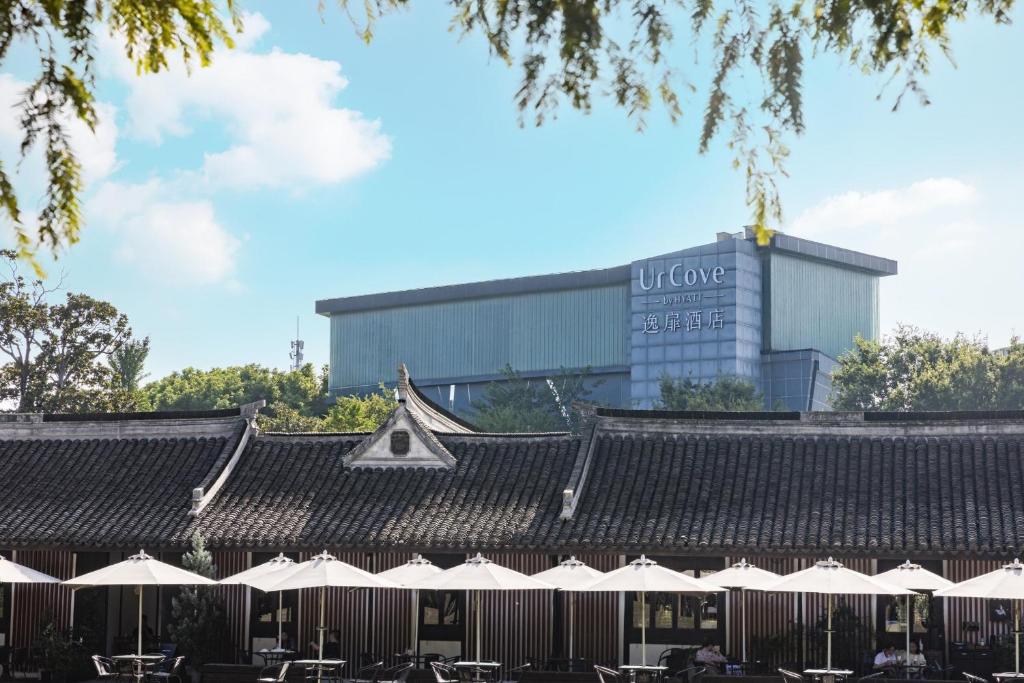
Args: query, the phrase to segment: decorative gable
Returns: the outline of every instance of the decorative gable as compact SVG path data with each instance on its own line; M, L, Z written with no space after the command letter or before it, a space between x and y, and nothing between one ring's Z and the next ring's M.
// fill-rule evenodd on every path
M408 406L405 400L401 400L387 421L348 454L345 460L346 466L353 467L382 468L452 468L457 463L451 454Z

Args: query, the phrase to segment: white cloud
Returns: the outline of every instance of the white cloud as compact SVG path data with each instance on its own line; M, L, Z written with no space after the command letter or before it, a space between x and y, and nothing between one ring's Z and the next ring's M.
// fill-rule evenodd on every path
M236 49L219 51L210 67L193 69L191 75L178 63L165 72L138 77L122 65L116 72L130 90L125 103L131 135L160 144L167 136L184 137L191 134L193 121L204 118L222 126L227 141L224 149L207 151L200 175L209 188L230 187L242 189L276 188L297 189L343 182L371 170L390 156L391 144L378 121L370 120L358 111L337 106L336 100L348 84L338 62L274 49L267 53L252 52L252 46L270 27L266 20L259 14L247 16L246 31Z
M225 284L235 288L234 276L240 241L217 222L213 204L206 200L175 200L170 189L158 179L135 185L110 182L104 184L86 207L95 222L113 232L118 245L114 253L117 259L133 265L150 277L166 284L191 285Z
M976 199L977 193L974 187L960 180L952 178L929 178L904 188L867 192L852 191L828 198L802 213L789 228L793 233L809 236L820 233L834 232L869 226L890 226L940 209L967 205Z
M900 274L881 280L882 332L890 331L897 323L912 324L948 335L958 332L984 334L994 346L1004 345L1012 334L1024 333L1024 320L1020 315L1019 292L1024 291L1024 270L1017 265L1024 248L1024 222L1015 210L1017 182L978 184L951 177L925 179L904 187L871 191L851 191L828 197L803 211L785 230L792 234L898 260Z

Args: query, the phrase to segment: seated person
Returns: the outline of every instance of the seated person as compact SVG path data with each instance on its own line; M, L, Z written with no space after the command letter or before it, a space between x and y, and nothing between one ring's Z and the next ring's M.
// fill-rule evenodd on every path
M714 644L710 641L706 641L701 649L696 652L694 659L697 665L706 668L707 672L712 675L721 675L723 669L727 659L721 652L720 647Z
M340 630L330 630L327 642L325 641L322 656L320 652L319 644L315 642L311 642L309 646L314 658L328 660L336 660L341 659L340 638Z
M877 671L889 671L898 666L899 661L895 654L895 648L889 644L883 648L875 657L873 667Z
M910 673L916 678L922 678L927 662L925 655L921 652L917 642L911 642L909 653L906 658L906 664L910 669Z

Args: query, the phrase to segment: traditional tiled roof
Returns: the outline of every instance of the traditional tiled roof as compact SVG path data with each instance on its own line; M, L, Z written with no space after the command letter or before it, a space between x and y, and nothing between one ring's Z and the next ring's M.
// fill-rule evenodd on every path
M169 415L132 420L95 416L64 421L27 419L0 421L0 547L160 547L188 524L193 489L222 467L247 423L234 412L203 413L193 417L169 419Z
M261 436L254 440L238 469L217 498L197 520L195 527L215 545L249 548L329 548L498 549L522 547L525 540L546 538L556 530L561 490L579 448L579 440L570 436L516 437L438 435L438 439L456 460L452 469L401 468L373 469L345 467L346 456L361 440L341 435L300 437Z
M690 554L775 553L934 557L956 555L1007 556L1024 550L1024 413L873 416L810 413L721 416L602 410L578 437L565 434L507 435L430 433L454 461L444 468L347 466L348 455L370 435L239 435L243 419L186 420L174 437L160 421L121 423L105 432L92 423L53 426L37 425L35 434L15 437L0 424L0 545L182 547L193 530L200 530L215 547L299 549L507 550L648 552ZM190 490L214 479L219 482L196 517L188 517ZM197 424L218 425L222 432L203 435Z
M1024 550L1024 413L883 415L792 414L760 420L688 420L686 415L603 410L589 467L575 512L555 537L547 540L549 546L595 547L687 553L736 552L895 556L936 556L969 553L1007 556Z

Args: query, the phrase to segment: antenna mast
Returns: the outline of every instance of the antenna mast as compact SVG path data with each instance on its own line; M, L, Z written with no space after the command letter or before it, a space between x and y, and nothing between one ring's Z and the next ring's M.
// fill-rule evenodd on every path
M290 368L293 370L298 370L302 368L304 357L304 341L300 338L299 325L299 318L297 315L296 322L296 339L290 342L291 350L289 357L292 361Z

